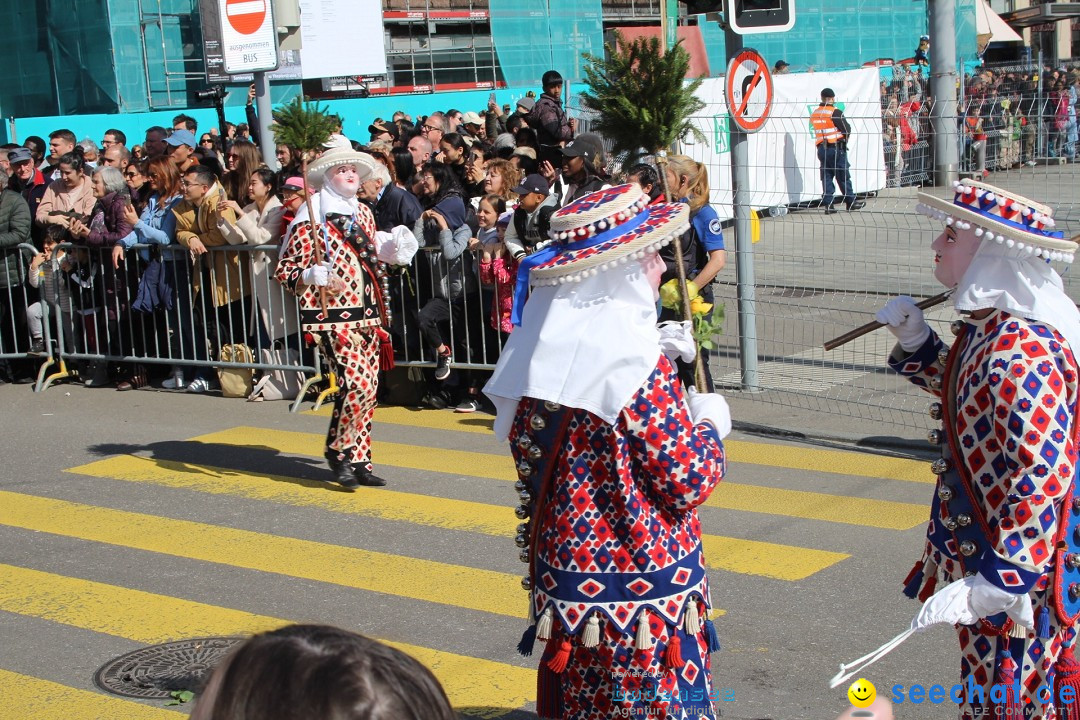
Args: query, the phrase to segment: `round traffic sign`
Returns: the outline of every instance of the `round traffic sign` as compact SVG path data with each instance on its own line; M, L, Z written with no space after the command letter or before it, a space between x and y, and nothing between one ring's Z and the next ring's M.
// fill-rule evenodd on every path
M761 129L769 115L773 99L773 80L767 64L760 54L751 49L744 49L731 60L725 80L725 94L732 121L745 132L755 132Z
M230 26L239 33L246 35L252 34L259 30L266 18L266 0L226 0L226 15Z

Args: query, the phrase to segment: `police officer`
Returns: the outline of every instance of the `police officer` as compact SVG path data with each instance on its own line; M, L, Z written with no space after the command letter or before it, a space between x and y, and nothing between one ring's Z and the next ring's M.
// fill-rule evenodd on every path
M856 199L853 189L847 155L847 141L850 136L851 129L841 110L834 106L835 94L829 87L821 90L821 103L811 115L811 121L815 134L815 139L823 186L823 195L821 203L828 215L838 211L834 203L834 178L843 194L843 201L849 211L862 209L866 202Z

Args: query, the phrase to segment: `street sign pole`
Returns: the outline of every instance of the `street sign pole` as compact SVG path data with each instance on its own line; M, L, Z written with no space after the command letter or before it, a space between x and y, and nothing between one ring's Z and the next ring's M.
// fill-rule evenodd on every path
M756 292L750 211L748 143L748 134L735 122L729 122L735 242L740 372L742 390L754 392L760 391L758 364L758 350L756 320ZM728 56L735 59L743 48L742 36L732 30L729 22L725 29L725 43ZM729 100L729 115L734 113ZM729 75L733 70L733 63L728 69Z
M260 149L263 161L269 168L277 167L276 147L270 127L272 123L272 108L269 83L266 72L255 72L254 81L256 93L256 106L259 129Z

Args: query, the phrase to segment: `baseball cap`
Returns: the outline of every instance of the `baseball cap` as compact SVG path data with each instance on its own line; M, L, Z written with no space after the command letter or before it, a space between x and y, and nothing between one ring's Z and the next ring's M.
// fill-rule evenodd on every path
M826 98L826 97L833 98L835 97L835 92L830 88L823 88L820 93L821 97Z
M790 66L790 64L783 60L779 60L774 64L774 69L778 70Z
M352 145L348 138L341 134L331 134L328 140L323 143L323 147L328 150L329 150L342 148L352 150Z
M524 195L530 193L538 193L547 196L551 190L548 181L542 175L536 174L530 174L516 187L511 190L520 195Z
M308 190L303 178L299 176L288 177L281 187L282 191L303 192L307 194Z
M8 159L9 163L15 163L33 160L32 155L29 149L24 147L18 147L8 152Z
M196 148L196 139L192 132L186 129L174 130L170 136L164 141L169 145L176 147L182 145L186 145L192 148Z
M389 134L396 139L399 135L397 126L392 123L387 123L381 120L376 120L374 123L368 126L368 132L374 135L385 133Z
M581 157L595 166L603 151L603 147L597 136L590 133L586 133L575 138L562 148L562 154L567 157Z
M528 97L523 97L516 102L516 106L526 111L527 112L532 110L535 105L535 99Z
M480 117L479 114L473 111L468 111L462 115L462 124L467 125L476 125L478 126L483 125L483 121Z

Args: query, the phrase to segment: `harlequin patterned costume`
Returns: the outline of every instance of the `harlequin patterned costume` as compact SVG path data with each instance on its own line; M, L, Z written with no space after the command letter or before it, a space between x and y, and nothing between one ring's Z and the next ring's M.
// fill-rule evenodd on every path
M952 323L957 336L950 351L933 331L920 348L908 354L898 344L888 362L893 369L939 398L930 407L930 416L943 421L943 429L930 431L929 442L942 445L943 457L932 465L938 477L923 556L906 578L905 594L924 601L946 585L978 574L1006 592L1030 596L1035 622L1034 631L1017 625L1003 612L970 625L958 625L963 683L983 687L983 696L964 694L960 718L988 717L1019 711L1022 703L1028 720L1078 718L1076 704L1062 711L1037 690L1077 682L1072 650L1062 652L1075 636L1075 603L1080 597L1075 525L1080 506L1071 499L1077 466L1077 428L1078 368L1067 337L1054 326L995 307L1009 303L977 295L995 292L995 268L1023 269L1025 244L1034 245L1026 254L1064 259L1064 251L1043 249L1061 235L1044 229L1040 238L997 221L998 205L1008 210L1017 198L999 200L986 187L958 184L955 206L933 198L919 209L964 233L976 223L981 243L954 296L958 309L967 312L989 307L990 312ZM1015 677L1020 682L1021 696L1007 695L1007 709L989 699L993 684L1011 685ZM1054 322L1071 334L1075 323L1062 317ZM1053 272L1036 259L1028 267L1042 274ZM1047 310L1036 301L1029 301L1033 314L1045 315ZM1024 297L1019 280L1009 289L1012 296Z
M381 261L407 263L416 247L410 233L405 243L399 235L377 231L371 210L353 199L343 200L326 188L312 199L316 219L322 219L313 237L305 204L291 225L277 264L277 279L299 298L302 329L315 339L340 384L326 440L326 455L331 464L345 462L362 472L371 473L371 422L376 404L380 358L384 364L393 360L388 334L381 328L389 319L384 300L388 283ZM330 260L332 274L341 280L343 288L339 294L321 293L320 288L302 283L303 270ZM313 167L314 173L322 162L324 172L336 162L357 165L373 162L355 153L332 151L341 155L340 159L328 152Z
M656 350L655 301L641 274L634 275L632 254L606 252L628 241L632 252L649 252L678 232L686 211L663 205L651 219L638 215L637 197L625 186L587 195L551 218L556 241L587 237L573 228L586 226L577 214L595 207L588 242L579 242L580 254L566 247L531 261L534 288L486 391L497 406L496 435L507 435L519 475L518 548L530 571L522 585L530 591L530 623L518 650L531 655L537 641L542 649L538 674L537 713L543 719L607 720L625 711L644 718L714 718L709 653L719 648L715 630L707 616L711 605L697 511L723 477L725 463L721 437L711 422L694 423L672 364ZM552 316L573 313L572 346L594 339L605 323L623 326L627 344L565 352L536 340L550 337ZM590 359L608 385L593 396L564 380L582 373ZM562 293L558 274L544 274L545 267L580 273L573 293ZM611 381L602 354L616 358L619 368L634 368L623 384ZM652 335L637 336L633 318L651 327ZM618 355L626 346L641 347L644 361L633 354ZM630 288L617 300L608 293ZM619 400L603 403L596 398L618 396ZM625 309L640 303L640 314Z
M1063 626L1049 604L1047 586L1053 579L1053 541L1064 501L1075 474L1077 449L1073 425L1078 391L1076 361L1060 335L1051 328L997 311L983 320L964 323L954 346L956 373L948 380L939 354L945 349L940 339L933 334L922 349L905 358L890 360L890 367L941 398L951 389L956 395L955 432L963 465L975 480L971 487L989 524L994 544L986 558L1006 581L1029 589L1038 622L1047 623L1042 633L1025 633L1022 639L1001 636L984 628L959 626L962 676L988 689L995 682L998 657L1005 648L1021 667L1020 680L1029 697L1046 681L1053 688L1051 669L1064 641L1076 633L1070 624ZM964 577L963 555L948 528L960 518L941 500L963 490L951 486L943 472L935 494L925 553L908 577L906 593L924 600L937 588ZM931 414L942 417L943 403L934 403ZM972 717L979 711L964 705L962 717ZM1040 705L1036 718L1055 718Z

